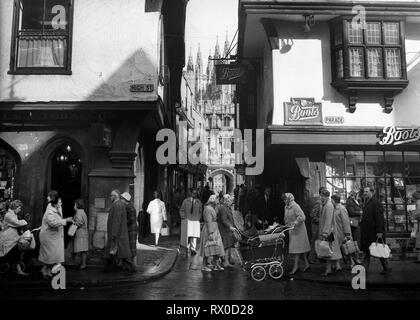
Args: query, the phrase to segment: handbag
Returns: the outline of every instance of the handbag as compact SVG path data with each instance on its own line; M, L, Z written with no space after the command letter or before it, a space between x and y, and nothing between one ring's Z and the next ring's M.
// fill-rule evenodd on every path
M341 246L341 249L344 254L344 255L348 255L353 254L359 252L359 248L358 247L357 242L351 240L347 240L349 241L345 241Z
M349 218L351 227L356 228L360 227L359 226L359 219L357 218L353 218L351 217Z
M369 246L369 251L371 256L379 258L384 258L386 259L390 257L391 250L390 250L389 246L384 243L379 243L378 242L379 238ZM383 242L383 238L382 241Z
M315 249L316 253L319 258L328 258L332 257L333 253L330 242L323 240L316 240L315 243Z
M209 256L221 255L222 254L221 249L216 240L207 240L204 246L204 253Z
M75 234L78 228L79 227L75 224L72 224L69 228L68 232L68 236L73 237Z
M169 226L165 223L164 222L164 227L161 228L161 235L164 236L168 236L170 235L170 231Z

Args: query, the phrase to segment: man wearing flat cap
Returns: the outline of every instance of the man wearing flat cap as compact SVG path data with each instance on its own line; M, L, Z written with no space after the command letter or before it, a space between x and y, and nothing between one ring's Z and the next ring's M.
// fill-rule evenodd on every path
M137 226L136 211L131 201L131 196L128 192L124 192L121 196L121 200L126 204L127 219L127 223L129 242L130 249L132 262L135 264L136 263L135 258L136 260L137 248L137 230L138 230Z

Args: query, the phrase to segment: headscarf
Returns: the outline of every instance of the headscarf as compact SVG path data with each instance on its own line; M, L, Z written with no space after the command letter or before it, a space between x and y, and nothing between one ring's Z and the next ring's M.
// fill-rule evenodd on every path
M212 204L216 204L217 202L217 196L213 194L209 197L209 198L206 204L208 205Z
M223 203L226 204L232 204L234 199L231 195L227 194L226 193L223 197Z
M294 194L289 193L285 193L286 205L286 206L290 206L290 205L294 200L295 202L295 199L293 195Z

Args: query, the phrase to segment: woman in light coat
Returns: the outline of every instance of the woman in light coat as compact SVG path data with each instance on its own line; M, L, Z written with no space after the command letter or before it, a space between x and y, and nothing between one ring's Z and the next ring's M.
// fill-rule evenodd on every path
M149 204L147 208L147 212L150 216L150 223L151 233L155 234L155 244L157 247L158 243L160 234L163 222L167 221L165 204L160 198L160 194L158 191L154 191L153 194L154 199Z
M47 199L48 204L42 220L41 230L39 235L40 245L40 251L38 260L44 264L41 272L45 278L52 277L52 267L57 264L60 264L64 262L64 226L74 218L70 217L64 219L62 216L61 201L58 197L58 192L53 190L49 192Z
M211 195L208 200L204 208L203 214L204 224L201 234L200 241L200 254L203 258L203 264L202 271L213 271L211 270L221 271L225 269L220 265L220 258L225 255L224 248L221 236L218 225L217 220L216 206L218 201L216 195ZM207 246L209 241L216 242L216 246Z
M352 235L350 220L348 214L347 209L340 203L341 199L339 195L334 195L331 197L334 208L334 213L337 225L337 234L338 242L340 246L345 242L349 240L353 240ZM350 255L351 267L353 267L357 261L357 258L354 253L353 255ZM336 262L336 270L338 271L342 270L338 259Z
M74 203L74 207L75 213L73 217L73 222L77 227L72 243L72 249L73 261L75 261L77 255L81 255L81 264L79 268L82 270L86 268L87 264L88 242L88 223L87 216L84 209L84 203L82 199L77 199Z
M218 224L224 247L225 253L224 261L223 266L226 268L230 267L234 267L234 263L232 257L232 251L234 248L237 241L233 233L236 229L234 220L232 212L233 197L228 194L223 196L223 200L222 204L218 208Z
M11 262L16 265L17 274L22 275L28 275L22 271L20 263L20 253L17 244L20 238L18 229L27 225L27 222L24 220L19 220L18 215L21 210L23 203L19 200L15 200L11 202L10 207L4 217L3 225L3 229L0 233L0 258L7 255Z
M327 258L326 270L322 275L327 276L332 273L332 267L333 261L336 266L338 260L342 259L341 249L338 240L338 236L336 218L334 214L334 207L331 201L330 197L330 193L327 189L323 189L320 194L323 206L319 223L319 236L320 240L329 241L333 253L331 257Z
M283 196L283 200L285 203L285 214L284 221L286 225L290 225L295 227L289 231L289 253L294 255L294 265L293 270L288 274L293 275L298 271L299 257L302 256L304 261L305 265L303 272L305 272L311 268L307 258L307 254L311 250L308 236L306 227L304 222L306 218L304 213L300 207L295 201L294 197L291 193L287 193Z

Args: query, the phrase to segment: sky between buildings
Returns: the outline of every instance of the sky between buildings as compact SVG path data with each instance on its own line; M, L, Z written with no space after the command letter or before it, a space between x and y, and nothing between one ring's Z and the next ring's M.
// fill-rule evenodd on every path
M187 6L187 10L185 30L186 54L185 66L187 63L191 48L195 65L195 60L198 47L200 43L204 68L206 65L210 50L212 55L214 54L214 49L216 42L216 37L219 36L219 43L222 54L227 31L228 33L229 44L231 42L237 29L238 13L238 0L190 0ZM234 48L232 55L236 52ZM235 40L234 45L237 41L237 36Z

